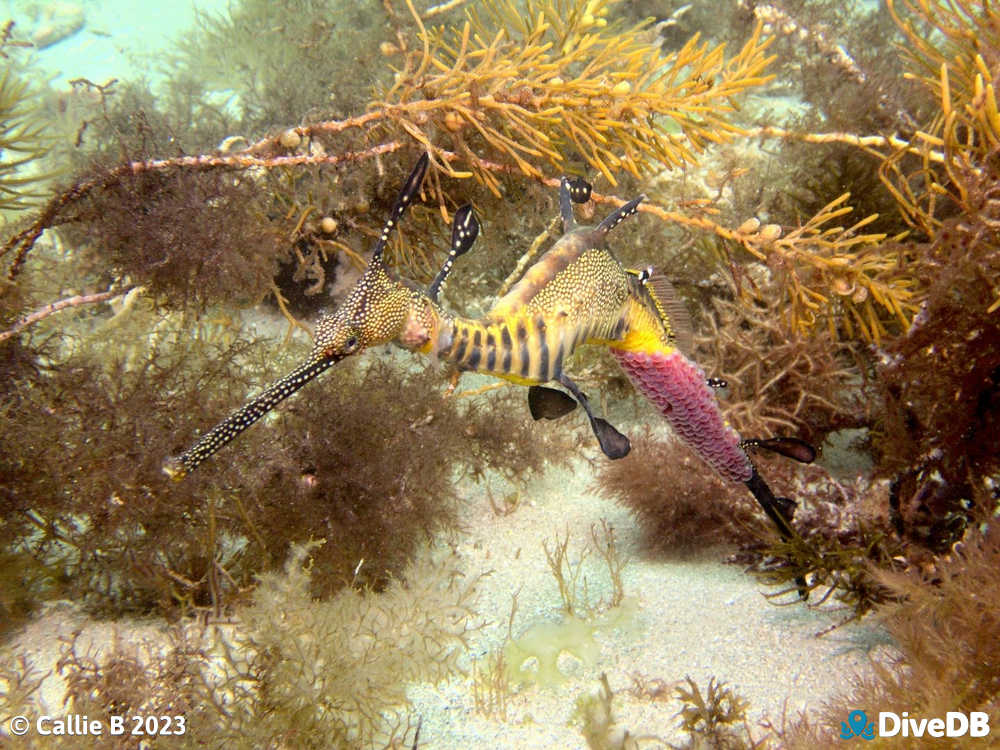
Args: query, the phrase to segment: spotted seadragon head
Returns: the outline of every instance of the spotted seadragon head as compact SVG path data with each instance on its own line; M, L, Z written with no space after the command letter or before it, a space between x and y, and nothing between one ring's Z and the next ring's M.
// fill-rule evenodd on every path
M407 345L408 327L414 327L415 309L418 327L431 324L426 319L431 314L427 296L392 276L383 263L383 253L391 232L417 194L428 166L428 158L425 153L418 162L401 191L376 243L370 262L343 304L333 314L323 317L317 328L313 350L308 360L274 383L199 439L192 447L179 456L167 459L163 468L174 479L182 478L260 419L278 404L333 365L372 346L397 340Z

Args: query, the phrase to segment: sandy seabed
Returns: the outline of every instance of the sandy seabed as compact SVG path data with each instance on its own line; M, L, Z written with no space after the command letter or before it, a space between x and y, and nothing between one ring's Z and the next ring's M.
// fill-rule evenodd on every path
M640 532L629 511L595 493L592 467L580 459L569 469L554 469L517 490L495 476L479 484L461 482L463 532L438 541L436 555L448 555L466 576L482 575L476 609L485 625L470 635L470 653L461 662L470 674L441 684L411 684L412 715L421 721L420 747L436 750L464 748L561 749L587 748L575 707L580 696L598 693L602 672L615 692L613 708L614 725L632 736L655 736L677 745L685 740L677 716L681 703L675 698L655 701L626 692L638 674L647 681L660 680L672 689L690 676L704 692L710 676L724 682L749 702L748 721L755 738L766 734L757 724L766 716L779 725L783 711L792 720L801 711L811 712L848 687L853 675L870 668L870 649L886 642L879 628L870 621L849 624L819 638L815 635L845 615L830 608L812 609L798 603L777 607L764 598L765 589L739 567L722 563L728 550L716 548L680 558L651 557L639 544ZM575 566L591 540L591 529L603 519L613 528L618 546L629 561L621 575L629 612L610 625L601 614L593 616L594 658L581 660L569 649L560 656L561 684L542 686L528 682L512 686L504 720L476 712L470 669L474 660L481 667L508 637L508 628L515 639L535 624L562 622L561 599L543 549L569 534L569 559ZM64 685L54 669L64 640L80 629L77 648L98 657L118 636L125 642L166 642L165 625L149 621L99 622L86 618L74 605L53 606L29 625L9 646L29 657L37 669L53 672L38 695L45 709L61 711ZM598 602L611 594L606 564L593 552L582 562L589 601ZM518 505L509 515L497 515L490 505L514 494ZM517 593L517 610L510 622L513 594Z
M749 702L748 717L752 726L765 716L779 724L784 711L789 718L821 707L823 701L847 689L854 675L870 668L870 650L886 642L882 630L870 621L849 624L818 638L816 634L844 618L844 611L828 607L812 609L802 604L778 607L763 597L767 590L738 566L723 564L728 550L716 548L678 558L652 557L640 548L640 530L627 510L595 493L592 469L581 460L568 470L553 470L521 493L520 505L512 515L499 517L480 499L468 505L467 533L456 547L468 574L491 571L483 580L478 610L492 621L474 641L473 655L480 656L499 646L507 634L512 593L519 592L513 637L539 621L559 622L561 599L542 546L568 534L573 561L591 538L591 527L606 519L628 563L622 575L624 593L636 611L619 626L600 629L594 634L601 651L589 666L571 658L559 663L568 676L559 686L522 685L509 699L506 723L476 715L468 681L456 681L436 689L421 685L411 691L414 707L434 748L587 748L575 710L578 697L597 692L602 672L616 693L613 704L614 723L634 736L654 735L676 744L684 741L677 716L681 702L639 699L626 692L636 675L674 685L692 677L704 693L710 676L724 682ZM596 554L591 554L584 563L592 600L609 595L609 575Z

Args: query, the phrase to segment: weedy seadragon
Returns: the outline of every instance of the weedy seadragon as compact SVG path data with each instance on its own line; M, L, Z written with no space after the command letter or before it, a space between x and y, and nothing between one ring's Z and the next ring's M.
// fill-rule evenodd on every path
M333 365L372 346L388 342L453 363L458 370L485 373L529 387L528 403L533 417L555 419L582 405L603 452L611 459L621 458L631 450L627 437L593 411L586 396L563 368L577 347L588 345L608 346L635 387L649 399L699 457L726 480L743 482L785 539L794 534L789 523L793 502L775 496L758 473L746 449L760 446L809 463L815 456L812 447L792 437L744 441L724 420L709 381L688 355L691 338L689 317L668 280L654 269L625 269L607 246L607 234L635 212L644 195L629 201L594 227L576 225L572 204L589 200L590 186L582 180L562 178L559 199L564 234L480 320L449 314L437 300L456 258L470 249L480 231L472 206L463 206L454 213L450 251L442 268L427 289L393 275L382 257L390 234L418 193L429 162L425 153L409 176L375 245L369 265L342 305L319 322L310 358L208 432L190 449L165 463L164 471L179 480L282 402ZM561 385L568 393L544 384Z

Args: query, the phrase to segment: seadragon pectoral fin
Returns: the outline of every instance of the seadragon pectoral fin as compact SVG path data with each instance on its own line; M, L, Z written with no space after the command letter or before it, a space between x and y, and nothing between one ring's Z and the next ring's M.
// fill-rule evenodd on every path
M672 342L688 357L693 356L694 349L693 328L689 311L669 280L663 273L652 267L648 267L639 273L639 278L657 314L664 326L669 332Z
M528 388L528 404L532 418L536 421L543 419L551 420L560 418L573 411L578 403L571 397L562 391L544 386L533 385Z
M595 416L592 411L587 397L571 379L564 374L560 374L558 382L568 390L584 409L590 422L592 430L604 454L610 459L615 460L625 457L630 451L631 447L629 439L606 420Z
M568 377L561 375L558 381L573 393L573 398L557 389L534 385L529 387L528 396L529 409L534 420L547 419L557 419L573 411L578 403L585 409L593 432L606 456L613 460L622 458L628 454L631 446L627 437L620 432L605 419L595 416L590 408L588 399Z

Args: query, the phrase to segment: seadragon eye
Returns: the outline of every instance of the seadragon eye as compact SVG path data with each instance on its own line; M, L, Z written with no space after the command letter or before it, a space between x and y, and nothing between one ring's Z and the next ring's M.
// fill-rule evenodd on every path
M359 340L357 336L353 335L347 339L345 343L344 348L345 353L350 353L354 351L358 348L359 344Z

